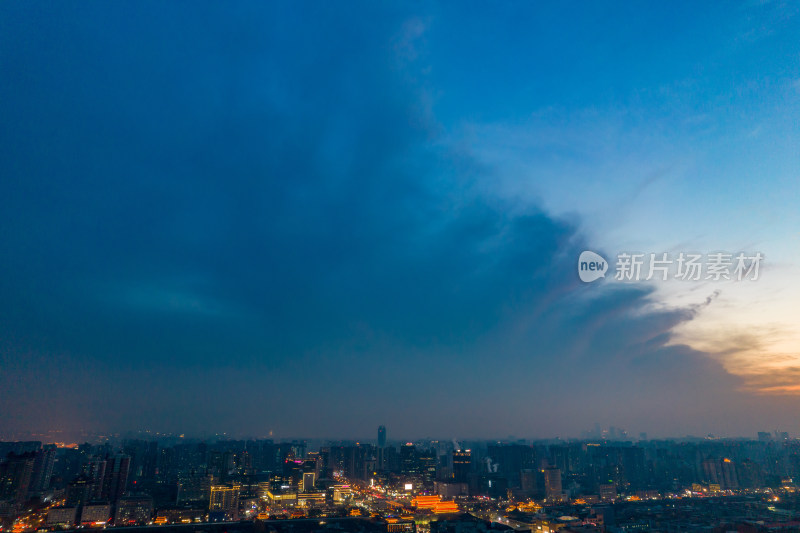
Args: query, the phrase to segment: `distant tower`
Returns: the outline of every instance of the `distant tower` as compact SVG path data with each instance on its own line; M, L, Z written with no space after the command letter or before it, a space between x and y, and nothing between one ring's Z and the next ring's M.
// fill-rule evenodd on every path
M386 467L385 449L386 443L386 430L385 426L381 425L378 429L378 439L377 462L377 469L383 471Z

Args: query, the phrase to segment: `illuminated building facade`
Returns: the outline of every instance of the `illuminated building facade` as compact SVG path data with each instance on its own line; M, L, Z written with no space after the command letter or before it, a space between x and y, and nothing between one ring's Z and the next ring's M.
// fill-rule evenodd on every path
M209 508L209 512L215 514L217 517L224 514L224 519L231 520L238 520L238 515L239 499L241 486L238 482L227 485L212 485L210 489Z
M308 492L313 491L315 486L315 472L306 472L302 474L301 484L299 488L301 491Z

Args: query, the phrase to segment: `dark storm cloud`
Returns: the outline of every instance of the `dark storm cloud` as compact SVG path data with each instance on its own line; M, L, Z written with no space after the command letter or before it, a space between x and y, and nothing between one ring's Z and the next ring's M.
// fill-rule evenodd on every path
M579 285L573 268L583 244L577 220L557 220L535 206L517 207L479 193L491 187L491 172L436 141L440 127L428 110L425 85L414 63L422 23L403 13L357 13L322 4L305 14L276 5L152 5L133 3L108 5L4 6L5 18L16 23L2 34L2 97L0 243L5 253L0 272L4 423L18 427L70 423L123 429L153 425L161 429L226 430L260 434L269 427L302 434L354 434L387 419L411 434L568 431L623 409L627 420L683 391L679 412L690 413L701 388L731 391L736 385L714 362L685 348L665 346L673 326L692 318L692 310L652 311L648 290ZM525 408L548 398L562 421L549 426ZM643 398L633 414L629 398ZM577 404L596 406L577 415Z

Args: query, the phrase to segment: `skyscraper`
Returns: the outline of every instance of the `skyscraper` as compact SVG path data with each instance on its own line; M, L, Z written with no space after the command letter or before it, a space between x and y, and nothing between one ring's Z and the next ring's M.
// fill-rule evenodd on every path
M36 457L34 463L29 490L32 492L42 492L49 488L54 466L56 449L54 445L48 445L36 453Z
M102 500L105 496L103 492L105 487L105 474L108 464L106 460L95 458L90 461L84 468L85 475L91 480L91 488L88 497L92 500Z
M103 489L102 496L104 500L114 503L121 498L125 491L127 486L127 482L130 466L130 456L126 455L117 455L106 460L105 474L103 482Z
M548 502L553 501L561 501L563 497L562 490L561 470L557 468L552 467L544 470L544 476L546 497Z
M455 450L453 453L453 476L455 481L458 482L463 483L468 481L468 477L471 470L471 450Z
M12 452L8 454L6 460L0 464L0 500L5 500L13 502L18 505L23 503L26 499L28 494L36 453L34 452L29 452L18 454Z
M415 445L409 442L401 446L400 451L401 473L404 475L415 475L419 474L419 466L417 462L417 454Z
M386 468L385 448L386 444L386 430L385 426L381 425L378 429L378 433L377 462L377 469L381 471L385 470Z

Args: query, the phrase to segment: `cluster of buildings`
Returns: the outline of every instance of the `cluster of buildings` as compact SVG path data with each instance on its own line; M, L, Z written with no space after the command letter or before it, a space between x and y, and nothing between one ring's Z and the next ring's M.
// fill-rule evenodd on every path
M360 517L382 520L389 533L416 533L418 528L434 533L435 524L461 517L458 528L485 527L484 522L520 530L542 531L617 527L625 509L657 509L656 517L642 518L641 523L650 523L670 514L653 502L705 502L723 498L750 498L759 511L756 522L769 523L770 516L781 523L797 518L785 502L794 501L795 479L800 479L800 442L783 435L761 434L758 440L695 439L676 441L594 439L575 441L458 442L430 440L411 442L389 442L385 426L380 428L374 442L323 442L312 448L304 441L242 440L130 439L99 444L56 445L33 442L0 442L0 530L51 530L81 527L136 526L295 519L339 519ZM771 503L773 496L782 498L782 504Z

